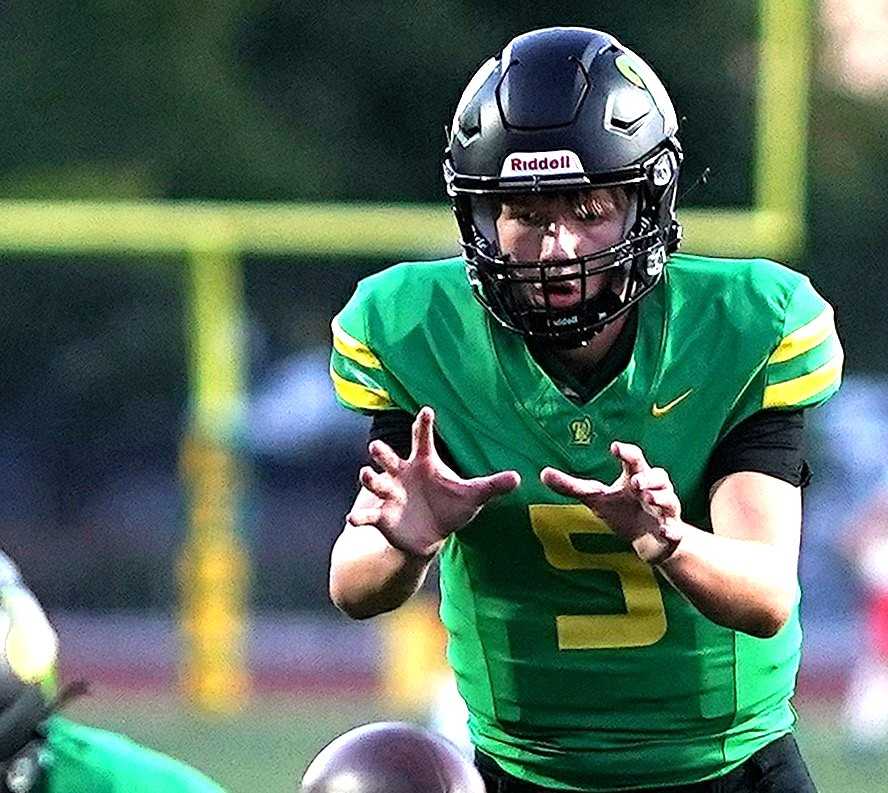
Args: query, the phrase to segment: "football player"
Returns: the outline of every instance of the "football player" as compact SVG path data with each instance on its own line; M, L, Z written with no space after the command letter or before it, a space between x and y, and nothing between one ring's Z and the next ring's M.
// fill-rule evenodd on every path
M56 693L55 670L58 645L56 635L38 602L20 579L17 568L4 554L0 553L0 728L0 793L80 793L84 791L132 793L223 793L223 789L195 769L117 734L75 723L55 712L73 692Z
M551 28L520 35L475 73L457 106L443 171L462 241L462 258L397 265L364 280L333 323L332 379L341 404L373 415L369 452L373 465L360 469L361 488L331 555L330 597L347 614L358 619L396 608L417 590L434 558L440 560L441 616L449 634L448 656L468 711L475 756L490 791L760 791L806 793L815 789L792 736L796 715L790 704L800 657L798 562L802 487L808 474L802 455L804 411L827 400L838 389L843 359L830 308L805 276L769 260L731 260L677 253L682 232L674 210L681 155L675 110L661 81L644 61L608 34L584 28Z
M300 793L485 793L484 783L475 767L447 740L421 727L401 722L380 722L365 725L351 730L335 739L316 756L304 773Z

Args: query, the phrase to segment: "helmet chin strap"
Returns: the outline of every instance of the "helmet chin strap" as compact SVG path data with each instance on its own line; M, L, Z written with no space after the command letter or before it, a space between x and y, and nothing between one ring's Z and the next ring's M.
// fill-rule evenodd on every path
M598 320L610 315L617 314L613 319L591 330L585 338L570 337L561 338L555 337L545 339L543 343L559 349L578 349L588 346L594 337L600 334L611 322L622 316L623 300L607 285L599 293L585 301L582 312L583 318L588 320L590 315L595 315Z

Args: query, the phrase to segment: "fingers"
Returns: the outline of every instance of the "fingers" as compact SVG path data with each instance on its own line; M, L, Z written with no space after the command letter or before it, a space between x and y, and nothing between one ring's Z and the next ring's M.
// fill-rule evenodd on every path
M378 473L369 466L363 466L359 473L359 480L363 487L379 500L374 504L372 499L364 499L360 497L346 516L346 523L355 526L369 525L374 526L383 531L390 522L391 516L391 506L396 505L402 505L404 501L404 489L386 473Z
M359 476L359 480L364 487L382 500L398 500L402 498L403 492L403 488L395 484L390 475L377 473L370 466L365 466L360 469Z
M388 444L380 440L376 440L370 443L368 449L371 459L379 465L381 469L392 475L397 474L403 461Z
M346 516L346 523L352 526L377 526L381 520L382 512L381 507L354 507Z
M632 475L629 480L629 487L635 494L645 511L649 514L660 519L678 518L680 514L680 503L674 489L670 478L665 469L658 467L648 469Z
M678 518L680 514L680 505L677 497L674 491L670 488L662 488L664 489L646 490L641 492L639 497L645 510L656 517L665 519L674 518Z
M434 421L434 410L428 406L424 406L417 415L412 426L412 449L411 456L428 456L434 453L433 429Z
M518 487L521 481L520 476L515 470L509 470L490 475L469 480L469 484L483 503L493 498L510 492Z
M637 492L648 490L659 490L671 487L671 481L665 469L661 468L650 468L645 471L632 475L629 482L630 487Z
M637 445L615 441L611 444L610 449L611 453L620 461L625 475L629 477L642 472L650 467L644 456L643 452Z
M608 487L599 481L578 478L551 467L546 467L540 473L540 481L559 495L580 499L601 494L607 491Z

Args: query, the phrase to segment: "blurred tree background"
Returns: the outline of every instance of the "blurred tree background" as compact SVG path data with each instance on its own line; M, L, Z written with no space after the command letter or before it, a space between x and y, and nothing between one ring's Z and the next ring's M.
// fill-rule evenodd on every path
M751 201L757 25L755 1L661 0L652 3L598 2L590 9L571 2L502 5L491 1L303 2L85 0L79 3L9 3L0 9L0 196L14 198L444 202L439 168L445 129L462 87L479 64L518 32L555 23L606 28L643 55L664 78L683 120L686 189L709 166L713 178L687 198L690 205L741 206ZM0 372L2 376L0 514L10 552L19 557L46 601L71 605L169 604L174 595L171 579L154 573L171 568L179 538L156 528L181 524L181 504L173 487L186 395L181 267L174 261L28 259L7 260L0 298ZM860 91L840 79L843 50L826 18L835 1L816 5L818 30L810 131L808 245L793 265L805 271L836 305L851 370L888 373L888 334L878 267L887 243L888 81ZM288 358L326 344L326 325L359 276L385 264L379 261L334 261L322 258L313 261L247 260L246 287L251 316L252 377L256 388ZM324 597L322 578L299 579L287 568L301 543L311 541L320 556L339 525L315 526L314 539L293 533L281 484L312 476L319 493L338 475L351 482L353 470L305 470L297 457L266 459L257 454L256 487L282 493L280 509L257 508L259 576L254 596L264 605L306 605ZM38 558L40 546L53 548L54 559Z

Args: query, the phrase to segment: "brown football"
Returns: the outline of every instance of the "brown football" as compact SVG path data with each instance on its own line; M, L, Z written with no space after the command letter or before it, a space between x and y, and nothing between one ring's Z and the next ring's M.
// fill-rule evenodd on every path
M449 741L422 727L404 722L377 722L357 727L341 735L321 750L305 771L300 788L301 793L485 793L484 783L472 763Z

